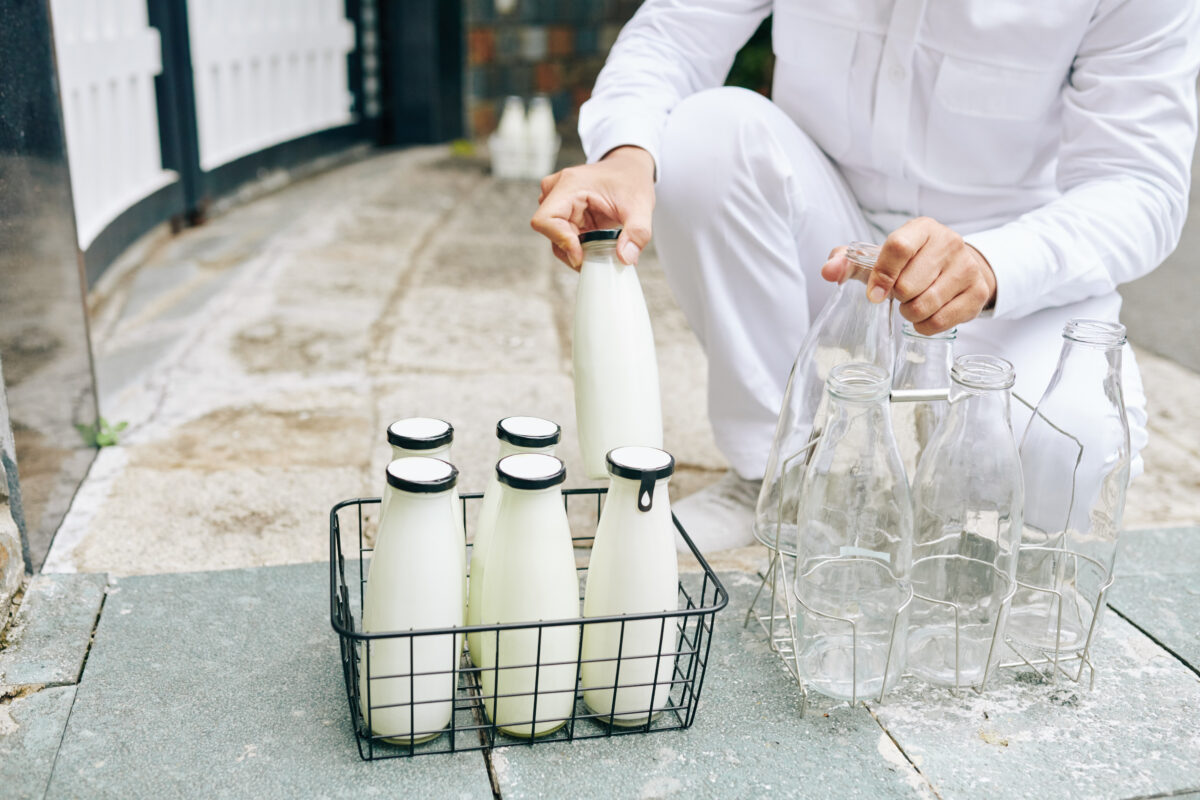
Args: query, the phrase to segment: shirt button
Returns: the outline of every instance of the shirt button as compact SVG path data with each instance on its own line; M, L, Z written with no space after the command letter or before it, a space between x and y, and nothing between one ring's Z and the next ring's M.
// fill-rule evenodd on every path
M894 65L888 70L888 74L891 80L898 83L903 80L905 76L905 72L904 68L898 65Z

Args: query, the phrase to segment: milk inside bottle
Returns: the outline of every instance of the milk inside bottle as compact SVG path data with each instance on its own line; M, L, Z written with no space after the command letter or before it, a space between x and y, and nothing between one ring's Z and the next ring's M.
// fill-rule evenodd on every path
M463 622L459 537L452 491L457 479L457 469L442 460L426 457L408 457L392 461L385 470L390 498L388 513L382 521L363 598L362 630L367 634L462 626ZM446 635L371 640L358 651L360 709L373 735L398 744L413 744L437 737L450 722L462 635Z
M609 451L618 447L636 445L661 448L663 435L658 370L650 319L635 268L618 261L615 250L619 229L590 231L579 236L584 255L577 295L573 342L575 396L581 448L587 477L603 479L607 475L605 458Z
M678 567L674 541L675 533L666 486L674 469L674 458L662 450L645 447L621 447L610 452L607 459L611 483L597 530L588 568L584 605L584 618L631 614L669 612L678 609ZM677 646L678 618L666 618L584 625L581 674L585 705L603 722L625 726L644 724L669 703Z
M493 536L501 492L501 486L494 471L482 497L471 549L467 617L467 625L481 625L482 586L487 567L487 554ZM498 461L510 455L527 452L552 454L560 439L561 429L556 423L540 418L525 416L515 416L500 420L497 425L497 437L499 441ZM482 664L482 648L490 644L481 633L468 633L468 650L472 662L476 667Z
M537 622L578 618L579 611L578 584L570 532L560 487L566 475L561 460L546 454L524 453L504 457L496 467L501 496L482 589L481 624L528 623L532 626L485 633L495 641L482 649L481 683L485 711L493 723L506 733L527 737L548 734L562 726L571 715L575 699L579 630L577 625L538 627Z
M454 431L450 423L440 419L423 417L410 417L393 422L387 429L387 440L391 447L393 460L414 456L438 458L450 462ZM463 579L464 605L466 601L466 540L458 492L454 487L452 494L460 548ZM381 499L380 521L386 516L391 497L386 486Z

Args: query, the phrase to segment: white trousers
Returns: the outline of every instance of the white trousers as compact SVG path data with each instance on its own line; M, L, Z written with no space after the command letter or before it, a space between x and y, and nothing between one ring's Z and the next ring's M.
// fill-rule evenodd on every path
M655 241L671 290L706 352L709 361L708 408L716 442L736 472L744 478L762 478L792 362L810 324L835 289L818 274L832 248L855 240L881 243L887 233L870 225L836 167L796 124L768 99L744 89L720 88L693 94L677 105L668 118L661 150L654 228ZM1075 316L1116 321L1122 299L1114 293L1066 306L1046 309L1018 320L977 319L959 327L956 353L993 353L1014 363L1017 379L1014 391L1036 405L1056 368L1064 323ZM1123 385L1130 426L1134 476L1142 472L1140 452L1147 441L1145 395L1131 348L1125 347ZM1013 427L1019 439L1030 416L1025 406L1013 402Z

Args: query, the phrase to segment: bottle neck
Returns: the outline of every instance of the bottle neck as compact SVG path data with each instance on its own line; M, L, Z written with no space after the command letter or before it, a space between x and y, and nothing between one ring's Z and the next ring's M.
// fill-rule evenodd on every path
M1048 388L1047 393L1060 384L1091 391L1101 387L1110 395L1121 391L1120 379L1123 348L1119 345L1103 346L1064 338L1058 366Z
M617 507L640 511L639 504L643 499L639 497L642 485L639 480L612 475L609 494L606 503L618 503ZM653 513L660 510L665 513L669 507L668 492L669 478L663 478L654 482L653 490L647 499L651 507L646 511Z
M899 351L897 355L894 388L901 389L945 389L949 384L951 367L953 362L954 338L920 338L904 335L901 339Z
M509 456L524 453L536 453L541 454L554 455L556 445L549 445L541 448L520 446L504 440L500 440L497 461Z
M388 484L386 488L388 508L397 507L397 503L425 503L444 502L451 491L450 488L437 492L413 492L400 489Z
M583 245L583 259L585 263L599 263L610 264L616 262L616 240L605 240L589 242Z
M1011 431L1011 392L1009 388L984 389L965 386L955 381L950 388L948 416L974 430L979 430L995 425L1002 425L1006 429Z
M392 445L392 460L409 457L427 457L438 458L444 460L450 460L450 454L451 444L447 444L432 449L414 450Z

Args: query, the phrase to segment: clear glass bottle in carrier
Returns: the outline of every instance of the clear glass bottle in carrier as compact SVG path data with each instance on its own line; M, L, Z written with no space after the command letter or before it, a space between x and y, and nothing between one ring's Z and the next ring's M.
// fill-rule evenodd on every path
M467 616L467 625L479 625L481 620L482 588L487 567L487 557L493 536L502 489L494 469L481 500L471 546ZM502 419L497 424L496 432L499 443L498 462L508 456L520 453L541 453L553 455L561 435L560 426L552 421L530 416L514 416ZM488 644L484 635L477 632L467 634L469 657L476 667L482 665L482 649Z
M757 504L754 527L755 536L766 546L794 555L796 544L796 513L801 480L812 453L809 447L822 430L827 400L825 386L832 367L849 362L870 363L889 371L894 360L890 299L880 304L869 303L865 289L879 251L877 245L854 243L848 246L846 256L851 265L834 293L813 322L798 352L786 389Z
M1011 426L1011 388L1016 378L1012 364L1001 358L988 355L964 355L955 359L946 416L929 443L912 480L914 523L912 581L914 594L907 645L907 668L913 675L937 686L982 688L1004 650L1003 626L1012 595L1021 531L1023 488L1020 459Z
M1118 548L1131 459L1130 435L1121 381L1125 328L1117 322L1072 318L1065 327L1059 363L1025 431L1020 448L1025 481L1024 527L1017 573L1019 584L1009 619L1008 635L1015 643L1058 655L1068 655L1086 649L1099 623Z
M905 474L892 430L889 407L890 373L879 365L850 363L832 367L828 381L828 415L800 488L797 509L798 532L795 592L797 599L797 665L804 683L827 696L852 700L881 695L902 675L905 655L906 616L911 600L912 506Z
M957 328L937 334L925 335L916 332L911 322L904 321L893 369L892 394L897 401L892 404L893 427L910 482L922 455L947 410L945 399L916 399L904 397L906 393L919 397L924 393L946 390L950 387L950 374L954 359L954 350Z
M581 449L587 478L607 478L606 457L609 450L624 446L663 447L663 433L659 379L654 340L649 315L635 266L623 264L615 255L619 228L585 232L579 238L584 251L575 310L573 345L575 399Z

